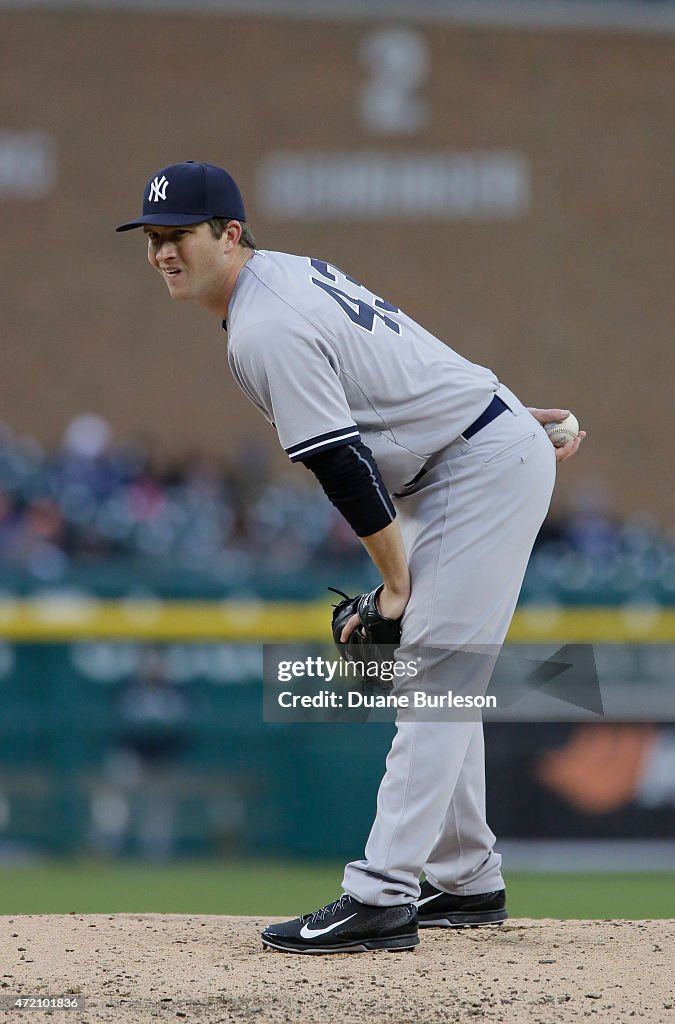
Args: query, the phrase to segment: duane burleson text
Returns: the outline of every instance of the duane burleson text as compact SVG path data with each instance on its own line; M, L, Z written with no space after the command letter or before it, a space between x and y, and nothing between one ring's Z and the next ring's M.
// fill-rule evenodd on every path
M300 695L287 691L280 692L277 699L281 708L311 707L320 708L364 707L369 708L389 708L400 709L412 707L417 708L497 708L496 696L491 695L460 695L448 690L446 694L429 694L422 690L415 691L413 695L403 694L398 696L392 693L386 694L364 694L357 692L350 692L343 696L329 690L323 690L313 695Z

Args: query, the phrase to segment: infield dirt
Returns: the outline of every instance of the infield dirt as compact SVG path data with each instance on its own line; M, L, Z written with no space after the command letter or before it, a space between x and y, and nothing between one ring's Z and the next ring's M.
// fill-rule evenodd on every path
M264 1024L435 1024L481 1020L511 1024L548 1024L589 1019L594 1022L641 1021L675 1024L674 971L675 921L565 921L514 919L498 928L421 931L421 943L414 952L301 956L262 950L259 934L267 919L249 917L148 915L13 916L0 918L0 993L1 997L79 994L85 998L85 1011L53 1011L50 1017L61 1022L140 1024L157 1020L218 1024L255 1021ZM46 1011L5 1010L7 1021L40 1021Z

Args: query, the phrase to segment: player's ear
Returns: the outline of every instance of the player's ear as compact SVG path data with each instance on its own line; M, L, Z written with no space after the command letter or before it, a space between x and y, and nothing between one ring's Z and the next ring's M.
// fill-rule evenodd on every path
M242 233L242 226L240 222L236 220L230 220L227 225L223 237L226 242L226 248L228 252L236 248L239 243Z

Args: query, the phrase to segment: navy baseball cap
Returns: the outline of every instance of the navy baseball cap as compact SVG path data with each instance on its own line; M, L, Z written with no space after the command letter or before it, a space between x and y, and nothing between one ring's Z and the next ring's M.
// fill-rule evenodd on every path
M143 199L142 216L116 228L118 232L146 225L172 226L200 223L216 217L245 221L246 217L243 199L235 181L224 169L210 164L189 161L170 165L157 172L146 184Z

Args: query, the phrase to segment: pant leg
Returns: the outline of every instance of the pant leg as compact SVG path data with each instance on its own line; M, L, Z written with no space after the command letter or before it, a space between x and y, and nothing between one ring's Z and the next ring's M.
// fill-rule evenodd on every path
M501 857L494 849L495 837L486 820L485 793L485 762L482 724L477 721L457 782L453 795L438 836L424 868L427 879L438 888L460 895L493 891L503 888L504 882L501 872Z
M411 572L412 594L403 622L402 645L501 645L512 618L531 548L549 505L555 473L554 451L543 429L520 407L519 414L506 412L468 442L461 438L448 450L446 460L423 477L419 490L397 502ZM366 904L391 905L415 899L419 893L419 875L426 864L444 888L458 885L466 891L485 891L483 883L499 878L497 856L491 855L494 838L485 821L483 752L476 721L399 721L378 795L377 812L363 858L346 865L343 889ZM460 779L456 807L449 808Z

